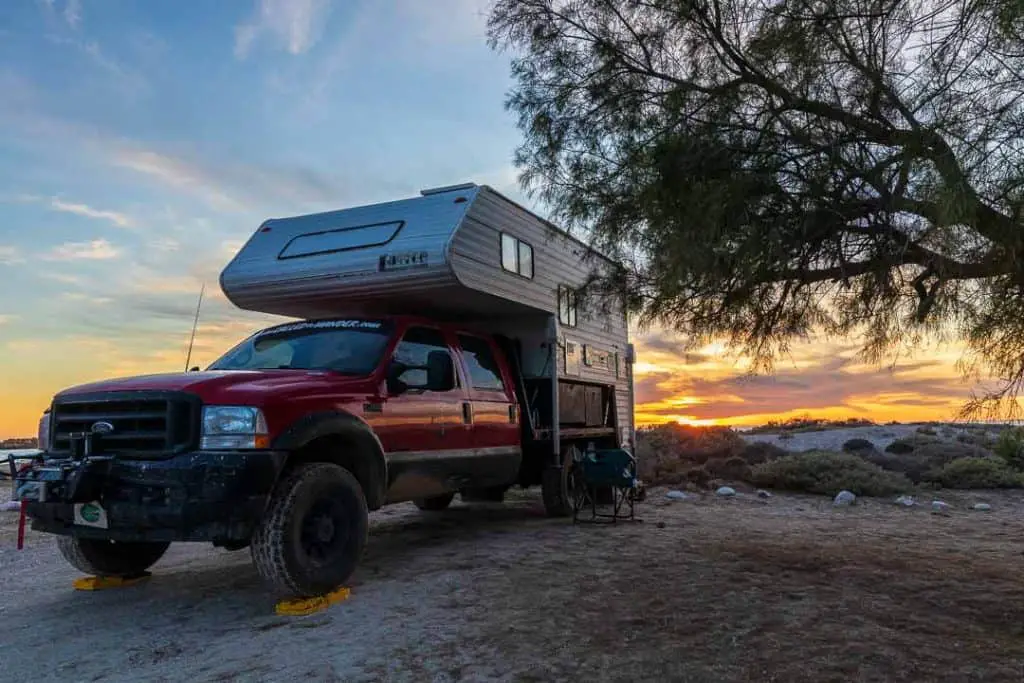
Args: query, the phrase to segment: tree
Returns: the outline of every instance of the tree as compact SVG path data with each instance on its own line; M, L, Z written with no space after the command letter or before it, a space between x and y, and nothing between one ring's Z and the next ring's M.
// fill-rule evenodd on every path
M683 332L696 342L723 337L764 369L796 339L817 331L843 336L864 335L863 352L872 359L936 335L966 341L965 372L988 370L999 385L968 406L1011 408L1024 381L1024 29L1021 3L973 0L497 0L488 23L492 47L512 51L515 86L507 101L525 137L515 156L523 186L547 204L554 220L571 230L585 230L594 245L623 263L623 271L593 284L622 294L643 323L656 322Z

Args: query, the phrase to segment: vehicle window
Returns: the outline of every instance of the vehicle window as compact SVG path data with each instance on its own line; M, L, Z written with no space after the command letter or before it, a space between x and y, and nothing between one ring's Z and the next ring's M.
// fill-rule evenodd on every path
M459 339L470 375L470 383L473 388L489 390L504 390L504 384L501 377L501 372L491 348L487 341L478 337L460 335Z
M422 327L413 327L408 329L396 347L392 358L404 365L421 367L408 369L400 377L401 381L409 386L420 387L425 386L428 382L427 371L420 368L428 364L428 359L431 352L441 350L450 354L450 350L443 334L437 329ZM454 379L457 388L458 378L457 373Z
M250 370L285 369L327 370L350 375L364 376L370 374L378 365L390 335L389 327L377 321L305 321L269 329L250 338L240 344L209 366L210 370Z
M501 233L501 263L504 270L515 273L529 279L534 278L534 268L533 249L531 245L507 233Z

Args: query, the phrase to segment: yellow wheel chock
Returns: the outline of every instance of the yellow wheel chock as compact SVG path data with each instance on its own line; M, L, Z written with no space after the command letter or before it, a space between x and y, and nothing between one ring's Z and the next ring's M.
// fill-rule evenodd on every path
M72 584L75 590L86 591L96 591L117 588L129 587L140 583L150 578L151 574L145 571L143 574L131 577L118 577L88 576L75 579Z
M284 616L305 616L321 611L336 603L346 600L350 595L350 588L342 587L325 595L308 598L302 598L283 600L277 603L275 610L276 614Z

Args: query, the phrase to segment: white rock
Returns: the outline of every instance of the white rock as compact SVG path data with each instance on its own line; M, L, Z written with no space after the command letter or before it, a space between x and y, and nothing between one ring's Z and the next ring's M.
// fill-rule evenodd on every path
M666 493L666 498L673 500L685 500L688 498L687 494L682 491L676 490L671 490Z
M978 511L989 511L992 509L990 504L986 503L976 503L972 508L973 510Z
M835 497L833 503L834 506L848 506L854 504L856 500L856 495L849 491L843 490L838 493Z
M756 495L760 498L767 499L773 496L770 492L763 489L758 489Z
M21 506L20 501L5 501L0 504L0 511L19 511Z
M736 495L736 492L734 488L727 486L723 486L716 490L716 495L724 497L732 497Z
M906 495L902 495L895 499L894 503L901 506L910 507L916 505L916 502L912 496Z
M931 504L932 509L933 513L944 514L948 513L950 508L949 504L943 501L939 500L933 500Z

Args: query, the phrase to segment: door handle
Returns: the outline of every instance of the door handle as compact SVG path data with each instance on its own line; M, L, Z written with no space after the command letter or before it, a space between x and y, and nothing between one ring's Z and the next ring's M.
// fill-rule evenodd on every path
M472 406L470 402L462 402L462 416L464 424L472 424L473 418L472 410Z

